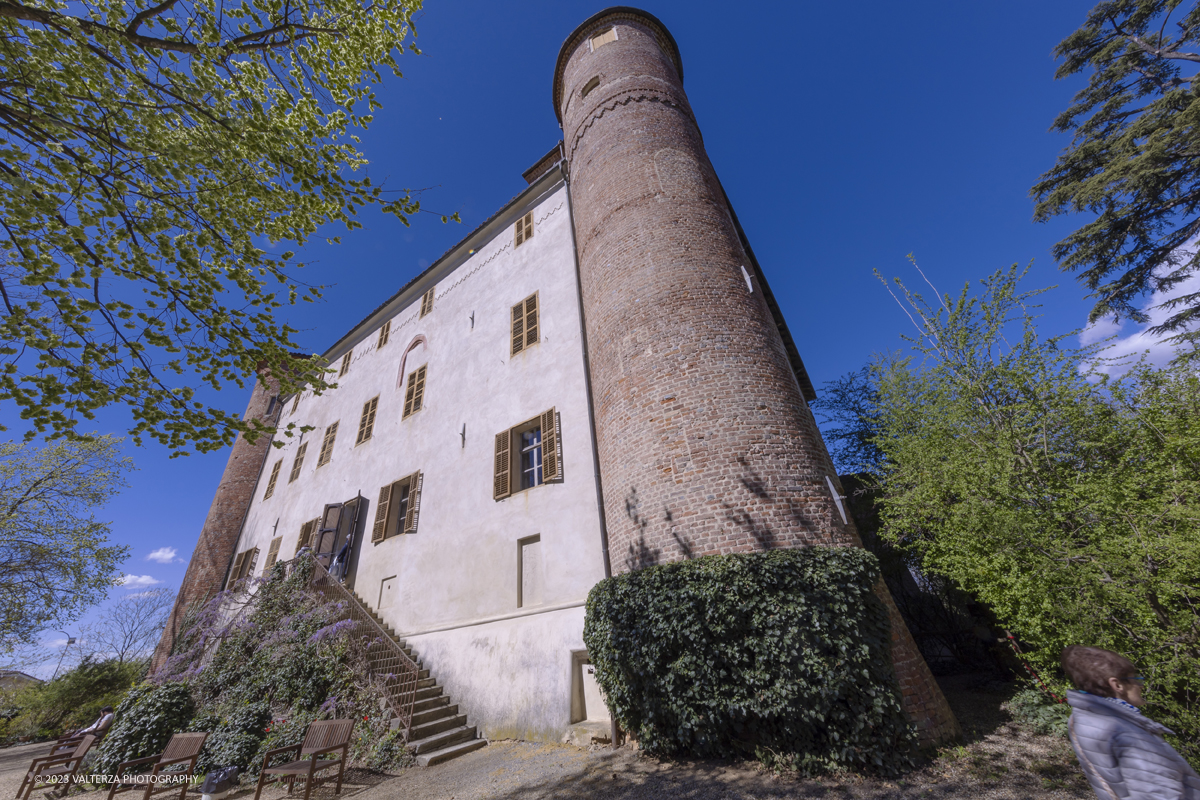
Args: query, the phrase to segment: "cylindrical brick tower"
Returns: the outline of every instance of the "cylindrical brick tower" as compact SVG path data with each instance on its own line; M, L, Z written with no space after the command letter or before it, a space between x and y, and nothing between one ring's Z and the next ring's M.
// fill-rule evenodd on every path
M676 42L658 19L638 9L616 6L591 17L570 35L559 53L552 96L563 131L576 236L611 564L616 573L683 558L811 545L861 545L852 523L843 523L827 482L838 480L711 163L682 85L682 63ZM958 733L957 723L884 588L893 627L893 658L907 709L927 744Z
M206 602L221 590L248 509L271 441L271 436L261 434L253 445L240 434L235 441L166 626L151 661L150 673L158 670L170 655L183 622L190 609ZM261 375L255 385L243 420L257 419L268 425L274 425L279 409L273 381Z

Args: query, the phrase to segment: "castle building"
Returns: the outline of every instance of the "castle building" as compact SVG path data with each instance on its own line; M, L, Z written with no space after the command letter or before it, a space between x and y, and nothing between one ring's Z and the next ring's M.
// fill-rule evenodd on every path
M663 24L645 11L617 6L590 17L563 44L553 76L553 101L564 139L526 173L527 188L323 353L338 371L336 390L276 399L264 383L256 387L246 415L315 428L279 449L238 439L204 527L157 659L168 653L184 608L245 576L260 575L307 544L329 564L350 538L345 583L412 648L477 730L487 737L558 741L573 721L608 716L589 682L582 633L587 592L607 576L683 558L820 544L861 546L842 504L838 479L807 403L816 396L782 315L706 153L683 87L683 63L676 43ZM958 725L882 584L893 626L892 656L907 712L927 745L956 734Z

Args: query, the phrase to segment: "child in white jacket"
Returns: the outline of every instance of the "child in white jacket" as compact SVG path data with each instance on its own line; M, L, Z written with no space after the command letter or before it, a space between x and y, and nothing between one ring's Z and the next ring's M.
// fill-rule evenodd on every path
M1068 692L1068 702L1072 709L1069 725L1070 739L1084 772L1100 800L1200 800L1200 776L1162 737L1171 730L1141 714L1143 679L1129 660L1114 652L1099 648L1074 645L1063 649L1062 667L1077 690Z

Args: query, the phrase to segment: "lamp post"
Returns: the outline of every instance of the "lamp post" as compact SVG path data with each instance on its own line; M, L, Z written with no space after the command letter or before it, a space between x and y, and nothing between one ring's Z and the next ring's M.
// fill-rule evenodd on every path
M65 657L65 653L68 647L76 642L76 639L64 631L56 631L68 637L62 653L54 674L51 680L53 681L57 676L63 659Z

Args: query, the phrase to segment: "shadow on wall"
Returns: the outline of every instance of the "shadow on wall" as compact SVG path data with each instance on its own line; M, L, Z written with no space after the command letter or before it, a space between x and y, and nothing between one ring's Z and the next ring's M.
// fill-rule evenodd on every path
M754 514L749 506L770 506L789 509L789 515L798 528L808 533L813 544L820 541L821 522L793 501L790 497L777 502L777 495L772 494L763 478L748 462L744 455L737 458L742 474L737 480L753 500L746 506L733 502L720 502L721 514L726 531L740 530L747 534L740 539L753 543L756 551L770 550L782 545L780 537L764 520L762 514ZM663 506L663 519L669 526L668 531L675 544L674 553L665 557L662 548L652 546L645 538L650 522L648 515L642 508L642 501L636 487L631 487L625 498L625 513L634 526L635 534L627 549L625 560L627 569L636 570L675 560L689 560L697 556L694 545L681 536L677 525L673 525L675 514L669 506ZM827 513L833 514L831 506Z

